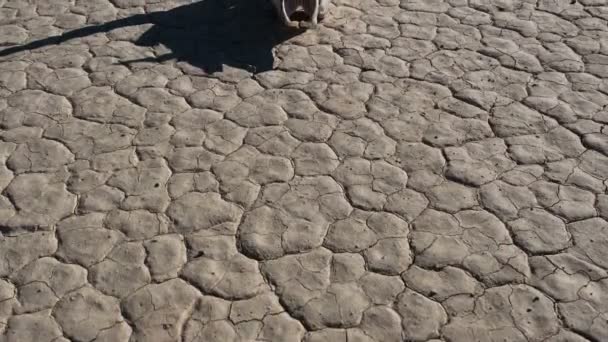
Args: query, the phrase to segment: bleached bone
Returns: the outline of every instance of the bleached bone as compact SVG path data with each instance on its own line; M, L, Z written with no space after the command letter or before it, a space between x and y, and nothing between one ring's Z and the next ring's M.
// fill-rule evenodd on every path
M277 12L279 17L286 26L295 27L313 27L317 25L318 21L323 19L328 7L329 0L271 0ZM306 21L300 21L294 20L296 14L300 14L309 19Z

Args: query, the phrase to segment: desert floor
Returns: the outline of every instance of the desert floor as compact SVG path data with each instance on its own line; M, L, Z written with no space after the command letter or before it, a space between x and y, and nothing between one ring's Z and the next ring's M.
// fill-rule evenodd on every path
M143 342L324 341L565 342L608 342L608 0L334 0L320 26L303 32L281 28L267 0L0 0L0 342Z

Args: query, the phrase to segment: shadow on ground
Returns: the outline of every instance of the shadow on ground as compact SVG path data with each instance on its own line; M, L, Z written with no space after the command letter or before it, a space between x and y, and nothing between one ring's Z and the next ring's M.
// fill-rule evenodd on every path
M25 45L10 47L0 51L0 57L20 52L62 43L69 40L124 27L146 24L154 24L134 43L140 46L150 46L163 45L171 51L167 54L142 60L122 61L124 63L164 61L174 59L186 62L209 73L222 70L222 64L246 70L255 73L271 70L273 66L272 48L302 32L283 27L276 17L268 0L202 0L165 11L140 14L102 24L69 31L59 35L31 42Z

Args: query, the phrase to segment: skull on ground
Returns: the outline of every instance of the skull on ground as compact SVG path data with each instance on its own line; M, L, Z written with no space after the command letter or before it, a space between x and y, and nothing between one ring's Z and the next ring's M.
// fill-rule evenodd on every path
M314 27L321 20L323 20L328 8L329 0L271 0L274 6L280 19L286 26L293 27Z

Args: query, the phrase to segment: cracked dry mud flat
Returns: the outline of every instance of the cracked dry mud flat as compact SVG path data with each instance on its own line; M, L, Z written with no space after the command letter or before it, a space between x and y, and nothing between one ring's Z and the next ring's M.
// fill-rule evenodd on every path
M292 341L597 342L608 339L608 0L334 0L325 21L317 29L271 40L273 17L266 1L56 0L0 0L0 342L244 341ZM223 9L223 13L206 13L210 8ZM222 17L212 26L204 21Z

